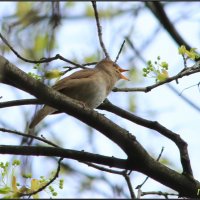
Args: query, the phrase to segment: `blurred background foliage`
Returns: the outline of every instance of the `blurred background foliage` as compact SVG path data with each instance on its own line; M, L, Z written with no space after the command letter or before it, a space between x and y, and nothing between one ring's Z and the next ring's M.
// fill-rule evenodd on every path
M81 64L99 61L104 57L99 44L93 9L90 2L33 2L0 2L3 9L0 16L1 32L13 47L22 57L33 60L50 57L59 54L70 60ZM144 2L97 2L98 10L101 22L104 41L113 61L124 39L128 38L133 45L126 43L118 62L124 68L130 69L128 75L131 82L120 81L116 87L135 87L153 84L155 80L142 77L142 68L146 66L146 61L160 56L169 62L171 74L178 72L183 67L181 59L178 55L178 47L147 8ZM88 151L110 156L125 157L124 153L113 144L96 131L67 115L62 114L48 117L36 129L37 133L65 148ZM84 197L129 198L129 193L125 180L120 176L99 171L78 162L65 159L63 163L61 176L65 179L64 189L58 193L58 197ZM159 89L157 93L153 92L148 94L138 93L113 93L108 97L113 103L131 112L152 120L159 120L167 126L171 114L173 109L173 99L169 107L165 98L159 99L162 95ZM168 147L162 156L160 162L179 171L181 167L177 162L179 155L177 149L173 146L171 150L176 152L172 158L168 145L164 139L153 131L144 129L128 122L110 113L103 111L99 111L112 120L136 135L139 140L153 157L157 158L162 146ZM40 106L23 106L4 109L0 113L5 115L0 118L0 126L25 132L28 124L34 113ZM174 24L180 30L183 23L198 23L197 9L197 3L177 3L165 2L164 5ZM0 53L25 71L42 75L40 68L43 72L53 69L65 70L66 67L73 67L68 63L58 60L48 63L42 63L37 67L31 63L27 63L16 57L4 43L0 41ZM56 169L57 159L53 158L33 157L25 158L19 157L24 162L20 173L30 172L36 177L43 175L48 175L51 171ZM1 86L2 101L25 98L30 98L30 95L8 86ZM144 188L151 190L161 189L170 190L150 179ZM134 172L131 176L134 188L144 180L144 175ZM21 138L9 135L6 139L4 134L4 144L20 144ZM20 156L3 156L2 159L13 160ZM177 128L176 125L180 127L182 122L178 124L169 124L169 128ZM46 84L52 85L56 80L44 80ZM35 140L33 145L44 145ZM49 194L43 192L42 196L47 198ZM196 47L194 42L190 40L192 47ZM169 113L169 116L159 115ZM169 90L165 95L169 97ZM175 58L171 59L172 53ZM182 36L188 39L187 35ZM196 28L199 32L198 24ZM150 100L154 94L154 99Z

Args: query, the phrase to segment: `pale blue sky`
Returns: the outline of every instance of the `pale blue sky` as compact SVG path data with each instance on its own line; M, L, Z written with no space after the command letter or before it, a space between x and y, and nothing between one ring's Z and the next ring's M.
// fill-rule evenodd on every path
M177 96L172 93L167 86L161 86L148 93L135 93L137 105L137 115L150 120L156 120L171 130L179 134L187 143L195 178L200 180L199 165L198 159L200 150L199 141L199 121L200 117L199 113L188 105ZM59 45L56 52L70 59L74 54L81 60L95 50L98 43L96 31L96 27L95 20L88 20L64 22L59 30L57 40ZM163 155L169 158L171 162L181 169L178 149L171 141L159 135L160 134L138 126L118 117L106 112L98 111L105 113L108 118L112 119L128 130L136 136L139 142L150 152L158 156L163 145L165 148ZM61 120L52 126L52 130L57 132L56 137L62 141L64 136L66 139L63 143L63 147L92 152L91 146L86 145L80 146L84 140L86 144L87 129L83 129L85 125L73 118L62 114L63 115L50 116L45 119L46 122L54 121L54 119L63 116ZM155 60L158 55L164 60L169 63L169 73L171 77L183 68L183 62L181 57L178 53L177 46L167 33L161 29L154 41L144 52L143 55L146 60ZM107 20L101 21L105 43L112 57L115 57L123 40L123 36L129 32L134 18L127 15L111 21ZM135 23L134 33L131 39L138 48L149 34L150 36L153 30L158 24L154 17L148 10L144 10L134 23ZM199 37L199 20L189 21L183 20L175 27L192 47L199 47L200 42ZM124 158L124 154L119 148L98 132L94 130L96 148L100 154ZM19 107L0 109L0 116L9 120L9 124L15 129L20 131L24 131L24 120L21 116ZM180 79L178 86L174 81L172 85L181 91L185 88L195 84L199 82L199 74ZM121 107L127 110L127 93L110 93L108 99ZM133 66L137 68L140 78L142 78L142 73L143 63L137 60L133 63L128 63L125 57L121 56L118 63L122 66L130 67ZM12 100L16 99L14 91L9 86L1 85L0 92L3 97L2 101ZM177 19L184 3L175 3L175 6L167 6L167 12L172 20ZM200 106L199 100L200 96L197 86L184 91L184 94L199 106ZM14 2L0 2L0 17L6 12L8 16L14 9ZM7 138L5 133L0 134L1 144L18 144L19 140L15 136ZM151 180L146 183L143 190L161 190L163 187ZM144 83L137 83L130 81L127 85L131 87L142 87L153 84L155 80L147 79ZM143 175L133 176L132 182L134 187L141 183L144 177ZM74 15L82 13L82 6L85 2L78 2ZM198 1L194 3L187 3L190 11L200 5ZM33 114L34 106L25 106L30 118ZM123 5L119 2L109 3L118 6L126 6L135 3L131 2L127 2ZM107 174L112 181L123 180L118 176ZM69 162L88 171L88 167L73 161ZM22 92L18 92L19 98L29 98L31 96ZM16 61L17 59L14 55L10 54L7 58L11 61ZM52 138L44 129L41 133L50 140ZM106 8L108 3L97 3L98 7ZM55 61L56 68L60 62ZM90 169L92 174L97 170ZM72 192L72 197L76 197L74 193ZM92 194L87 193L85 197ZM120 27L125 27L121 31ZM127 50L131 54L131 50Z

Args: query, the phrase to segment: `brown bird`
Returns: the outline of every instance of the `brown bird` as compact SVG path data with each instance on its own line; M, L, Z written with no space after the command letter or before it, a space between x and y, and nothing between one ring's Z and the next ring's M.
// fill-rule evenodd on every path
M84 69L76 72L67 77L64 78L57 82L52 88L66 95L67 96L77 100L84 104L87 107L93 109L98 107L102 103L113 88L115 84L119 79L123 79L128 80L128 79L120 73L122 72L129 71L119 67L117 64L109 59L104 59L98 63L93 69ZM58 112L55 108L45 105L34 117L29 127L31 129L35 127L38 123L48 115Z

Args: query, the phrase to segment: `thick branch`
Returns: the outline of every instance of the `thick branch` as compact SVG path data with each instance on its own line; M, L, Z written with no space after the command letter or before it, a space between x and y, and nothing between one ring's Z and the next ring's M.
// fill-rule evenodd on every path
M190 161L187 148L187 143L183 140L181 139L180 135L177 134L169 130L157 122L144 119L126 111L114 105L110 102L107 99L99 108L99 109L103 109L116 114L137 124L157 131L174 142L178 147L180 152L181 162L183 166L183 172L189 175L192 175L192 169L190 163ZM25 99L23 100L19 100L4 102L0 103L0 108L12 106L25 105L42 103L37 99Z
M174 26L171 22L166 13L161 3L157 1L153 2L147 1L149 2L146 2L147 7L151 10L151 11L157 18L163 26L171 36L174 40L179 46L184 45L185 45L187 49L191 49L190 45L184 40L174 27Z
M200 183L176 172L173 170L159 163L152 158L138 142L134 136L124 129L120 127L97 112L86 108L81 105L77 104L70 98L46 86L42 83L32 78L9 62L4 58L0 55L0 66L1 78L0 80L4 83L8 83L12 85L18 85L26 91L40 99L40 100L46 104L54 107L59 110L68 114L75 117L83 122L96 129L119 146L128 156L128 165L134 170L136 170L145 174L165 185L179 192L181 195L191 197L197 197L197 189L200 188ZM64 149L56 149L56 151L62 152ZM56 155L60 157L66 157L63 155ZM95 162L93 161L87 161L90 162ZM9 151L9 148L6 149ZM55 147L54 150L55 153Z
M50 156L59 157L77 160L83 162L90 162L104 165L121 169L135 170L132 167L131 163L126 160L122 159L115 158L113 157L101 156L97 154L93 154L81 151L70 150L66 149L49 147L42 147L36 146L38 147L28 146L22 146L4 145L0 145L0 154L26 155L33 156ZM171 183L175 186L172 188L179 188L178 192L184 188L188 190L183 193L188 193L189 191L190 196L196 196L197 198L197 193L199 186L200 188L200 183L198 182L194 182L189 180L184 176L179 174L168 168L165 167L161 170L167 170L171 171L172 175L176 181L173 183ZM159 172L158 170L156 176L159 177L163 175L159 173ZM171 175L170 177L165 177L165 180L168 181L171 179ZM155 164L155 171L158 169ZM149 170L148 173L152 170Z
M132 156L137 160L141 160L140 156L148 153L144 150L142 148L136 140L134 136L133 136L125 130L110 121L103 116L92 110L84 107L74 102L74 100L46 86L42 83L34 79L19 69L14 66L2 57L0 57L0 70L2 69L3 74L3 78L2 82L5 83L16 86L33 95L38 98L46 104L54 107L64 112L77 118L100 131L107 137L109 138L121 147L128 155L130 148L136 147L135 151L137 152L139 150L138 154ZM119 134L112 134L112 132L116 132ZM129 145L127 145L127 140L129 141Z
M82 162L90 162L99 164L107 166L114 167L121 169L124 169L131 168L131 165L124 159L120 159L113 157L103 156L98 154L94 154L82 151L78 151L74 150L60 148L48 147L43 147L39 146L35 147L31 146L22 146L0 145L0 154L8 154L19 155L40 156L50 156L66 158L76 160Z
M104 104L102 104L100 108L116 114L128 120L144 127L145 127L158 131L158 132L174 142L177 146L179 148L181 161L183 169L183 173L193 177L192 169L191 166L188 152L187 147L187 143L182 139L181 139L180 135L177 134L168 129L157 122L144 119L122 109L114 105L110 102L107 99Z

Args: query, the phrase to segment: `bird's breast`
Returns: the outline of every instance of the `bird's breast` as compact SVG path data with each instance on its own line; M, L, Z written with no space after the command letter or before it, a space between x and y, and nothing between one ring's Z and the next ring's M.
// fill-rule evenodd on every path
M105 83L100 82L96 81L93 81L85 90L85 94L87 97L86 99L85 97L84 103L89 107L93 109L97 107L103 102L107 95L107 89Z

